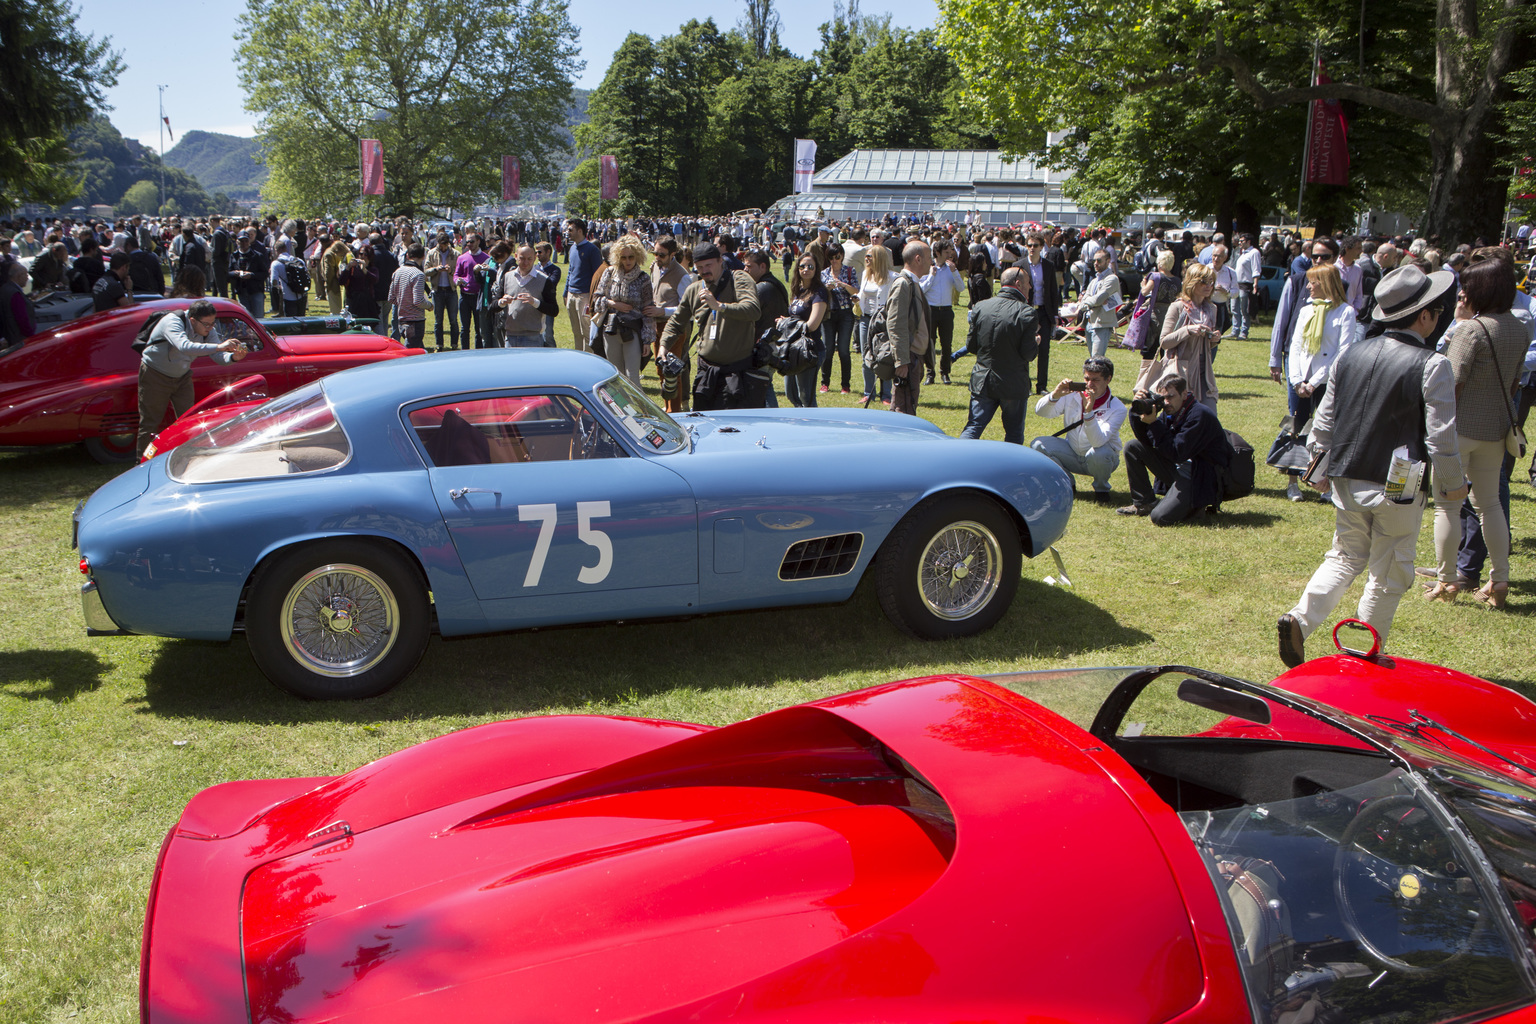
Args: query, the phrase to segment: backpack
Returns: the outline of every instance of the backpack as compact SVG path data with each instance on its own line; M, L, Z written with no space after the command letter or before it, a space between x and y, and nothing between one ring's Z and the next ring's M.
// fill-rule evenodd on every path
M153 313L147 318L136 335L131 345L136 354L142 354L149 345L167 341L167 337L152 339L152 335L162 319L171 313L163 311ZM186 313L173 314L180 315L185 319ZM187 325L189 332L191 325Z
M1231 459L1227 467L1221 472L1222 492L1223 500L1235 500L1248 496L1253 493L1255 482L1255 459L1253 447L1238 434L1227 429L1225 433L1233 452Z
M971 273L968 282L968 288L969 304L973 307L979 303L994 296L989 276L982 272Z
M285 262L287 284L296 296L305 296L309 292L311 284L310 275L302 259L296 258Z
M207 255L205 246L195 240L190 242L184 242L180 258L182 267L195 266L206 270L207 264Z
M891 380L895 376L896 360L896 347L890 337L883 305L872 314L863 356L864 365L881 381ZM919 313L915 289L911 292L910 307L914 317Z

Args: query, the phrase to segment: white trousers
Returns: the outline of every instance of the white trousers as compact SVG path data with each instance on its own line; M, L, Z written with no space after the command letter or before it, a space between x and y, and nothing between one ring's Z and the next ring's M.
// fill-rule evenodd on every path
M1336 521L1333 543L1291 613L1301 625L1304 636L1308 636L1329 618L1346 591L1363 570L1369 574L1356 616L1374 627L1384 648L1395 611L1414 578L1414 554L1424 511L1422 494L1413 504L1400 505L1387 500L1380 485L1334 478L1331 482Z

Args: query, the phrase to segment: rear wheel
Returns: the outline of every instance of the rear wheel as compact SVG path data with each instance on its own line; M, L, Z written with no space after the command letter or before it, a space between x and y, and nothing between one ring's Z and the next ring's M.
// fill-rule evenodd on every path
M83 445L88 454L96 461L103 464L121 464L135 461L136 432L123 434L109 434L84 440Z
M343 539L308 545L279 556L258 578L248 603L246 621L249 646L260 670L278 687L307 699L355 699L376 696L395 686L416 666L425 649L429 631L429 609L425 588L413 564L392 549L360 540Z
M992 627L1006 613L1018 589L1023 551L1013 519L992 499L979 495L940 495L921 503L901 521L882 547L875 567L877 592L884 613L902 630L921 639L943 639L973 635Z

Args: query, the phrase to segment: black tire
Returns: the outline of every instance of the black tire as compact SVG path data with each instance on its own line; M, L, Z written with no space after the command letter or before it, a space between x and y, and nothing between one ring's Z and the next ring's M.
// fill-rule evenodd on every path
M887 617L902 631L921 639L946 639L974 635L994 626L1007 611L1018 589L1022 562L1019 532L1011 517L992 499L978 494L936 495L911 510L885 541L875 563L877 596Z
M246 628L249 647L259 668L277 687L305 699L340 700L377 696L395 686L413 670L424 652L429 634L429 606L424 584L417 569L406 557L382 544L353 539L337 539L306 545L279 555L258 577L247 604ZM349 624L347 630L336 627L341 620Z
M135 449L136 433L116 435L104 435L83 440L83 445L87 453L98 463L110 465L115 464L133 463L137 461Z

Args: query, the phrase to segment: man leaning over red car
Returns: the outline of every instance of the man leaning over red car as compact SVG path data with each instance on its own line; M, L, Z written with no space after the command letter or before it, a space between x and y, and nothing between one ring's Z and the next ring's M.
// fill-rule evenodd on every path
M140 459L155 435L169 402L178 417L190 407L194 399L191 364L198 356L207 355L224 364L243 359L249 350L236 340L223 341L215 326L217 315L212 302L200 298L188 310L164 315L156 325L143 351L139 371L138 398L139 426L136 442L136 454Z

